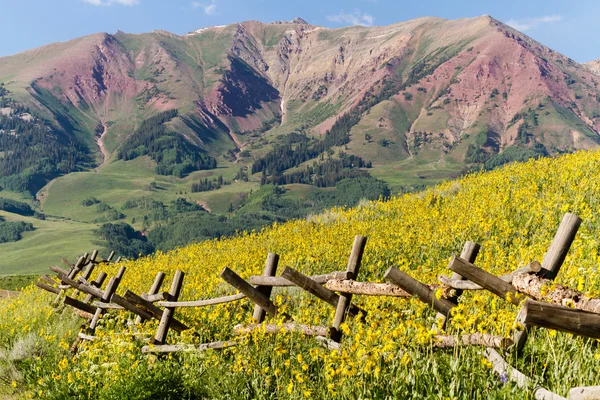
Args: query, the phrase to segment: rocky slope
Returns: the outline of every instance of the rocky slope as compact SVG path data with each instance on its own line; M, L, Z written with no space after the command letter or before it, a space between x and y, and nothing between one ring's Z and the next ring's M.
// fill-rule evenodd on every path
M158 112L177 107L180 116L170 123L175 130L200 147L218 156L226 156L267 143L265 137L298 130L321 135L341 116L366 100L371 102L353 131L349 152L379 160L396 161L421 158L428 162L472 163L492 160L510 148L528 149L543 155L598 146L600 126L600 78L588 69L488 16L451 21L435 18L422 18L383 27L354 27L331 29L310 25L301 19L267 24L256 21L206 28L181 36L162 31L138 35L122 33L93 35L63 43L58 43L0 59L0 80L16 99L23 102L87 144L92 152L101 152L107 160L142 120ZM366 139L365 132L379 140L377 145Z

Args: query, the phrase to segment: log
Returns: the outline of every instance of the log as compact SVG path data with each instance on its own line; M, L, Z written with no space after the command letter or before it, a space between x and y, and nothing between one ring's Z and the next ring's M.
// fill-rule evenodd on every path
M56 266L52 266L48 268L52 271L60 275L68 276L70 271Z
M558 284L554 284L551 280L542 278L534 275L524 275L517 275L513 280L513 285L518 291L527 295L536 300L559 305L570 306L576 309L600 314L600 299L587 297L583 293Z
M101 290L95 287L82 284L62 275L58 275L61 281L70 286L82 292L90 295L94 297L101 298L104 296L104 292Z
M272 301L240 277L227 267L225 267L220 274L221 278L247 296L252 301L266 311L270 316L277 316L278 309Z
M91 305L85 303L76 299L72 298L68 296L65 296L64 303L65 304L85 312L90 314L94 314L96 312L97 308Z
M484 353L486 358L490 361L495 372L502 376L505 376L512 381L516 382L517 386L524 388L532 386L532 381L522 373L508 364L497 351L491 348L487 348ZM547 389L538 386L533 388L533 395L536 400L566 400L565 398L549 391Z
M313 281L307 276L287 266L282 273L282 277L292 282L300 288L312 294L318 298L326 302L337 309L338 303L339 305L340 296L328 289ZM355 316L362 312L365 317L367 312L354 305L350 305L348 310L349 314Z
M162 314L157 331L156 335L152 342L154 344L161 345L165 342L173 317L176 308L170 307L165 307ZM171 286L169 294L171 300L176 301L178 300L181 290L183 280L185 275L183 271L177 270L175 273Z
M449 315L450 311L455 305L449 301L443 298L437 298L434 291L425 285L394 267L390 267L384 274L384 279L385 279L399 286L404 290L412 295L417 296L423 302L433 307L437 311L447 317Z
M92 262L96 261L97 255L98 257L98 250L96 249L94 249L91 256L90 257L90 261Z
M480 245L476 243L471 241L467 241L463 247L460 257L465 260L471 263L474 263L480 249ZM458 289L453 296L451 296L447 299L456 305L459 297L462 295L462 290ZM465 280L466 279L459 274L455 272L451 275L451 279L459 281Z
M169 293L167 292L163 292L159 293L153 294L148 294L142 293L142 297L149 301L153 303L156 302L165 300L169 300Z
M337 342L341 341L341 336L340 325L345 321L346 314L350 307L352 298L352 293L344 293L340 295L337 305L332 329L330 331L330 338ZM350 257L349 258L346 271L349 273L349 279L356 279L358 276L367 240L367 238L363 236L356 236L354 242Z
M49 277L46 275L41 275L41 277L40 278L48 283L48 284L53 285L57 285L57 282L53 279Z
M101 272L98 276L90 285L96 288L100 288L108 275L104 272ZM90 294L88 294L84 300L84 302L89 304L93 299L95 297Z
M515 305L519 305L524 296L517 291L512 285L493 275L458 257L453 257L451 260L448 268L453 271L481 286L485 289L510 302Z
M153 315L145 310L143 310L133 304L129 301L115 293L111 298L111 302L112 302L123 307L124 309L133 313L145 320L149 320L153 318Z
M569 400L600 400L600 386L595 386L593 387L580 387L572 388L569 393Z
M574 309L558 305L527 299L521 311L520 316L524 324L538 326L550 329L562 331L574 334L593 338L600 339L600 315L593 313Z
M146 300L132 292L128 290L124 295L125 299L141 309L146 311L150 313L153 317L160 320L162 318L163 310L156 306L152 303ZM172 317L170 324L170 328L172 328L179 332L190 329L184 324L176 319Z
M53 287L42 282L36 282L36 286L51 293L59 295L61 292L61 290L57 288Z
M170 353L184 351L182 352L197 351L205 351L211 349L221 349L231 347L238 344L234 341L221 341L215 342L202 344L198 345L184 344L176 345L162 345L144 346L142 349L142 353Z
M116 276L120 281L123 279L123 276L126 271L126 267L122 266L117 273Z
M296 286L292 282L282 277L250 276L249 283L253 285L267 286L280 287L287 287ZM349 279L350 274L347 270L342 272L334 272L327 274L310 276L311 279L317 283L324 284L329 281L335 279L345 280Z
M564 261L582 221L576 214L566 213L563 218L556 234L542 262L542 271L541 275L545 278L550 279L554 279L557 275Z
M91 304L97 308L104 309L108 309L125 310L125 308L117 304L101 302L102 301L95 301Z
M289 332L298 332L310 336L325 336L329 334L329 328L322 326L311 326L302 324L290 323L286 323L281 325L272 324L262 325L264 324L237 325L234 328L234 333L238 335L247 334L256 331L263 331L266 333L279 333L284 329Z
M220 297L211 299L192 301L179 302L165 301L160 301L156 304L162 307L201 307L214 305L237 301L246 297L246 295L242 293L233 295Z
M339 342L337 342L325 336L316 336L315 339L324 347L329 350L340 350L341 347Z
M159 271L155 277L155 279L148 294L153 295L157 293L160 289L160 287L161 287L165 277L165 273ZM138 316L135 321L136 324L140 324L142 321L142 317ZM110 254L114 255L114 252Z
M113 257L114 257L115 253L114 251L111 251L109 255L105 261L108 262L112 261Z
M378 296L401 297L406 298L411 296L411 295L396 285L392 284L384 283L358 282L353 280L345 280L333 279L335 280L330 280L325 283L325 288L335 292L348 293L371 296Z
M466 346L474 345L495 348L506 348L514 343L511 339L487 334L476 333L474 334L467 334L459 337L455 336L437 335L434 340L434 347L445 348L445 347Z
M455 289L460 290L483 290L483 287L475 283L468 280L458 280L450 278L442 274L438 279L443 284ZM512 283L514 277L523 274L538 273L541 269L541 265L538 261L533 261L533 262L524 267L518 269L508 274L498 277L500 279L508 283Z
M116 291L120 282L119 278L113 277L109 281L101 299L105 303L109 303L112 296ZM94 332L101 317L104 313L104 309L98 308L95 313L91 321L88 329L88 333L93 335Z
M88 264L82 276L83 279L87 281L95 268L95 264L93 263L89 263L91 264Z
M263 276L268 277L275 276L279 260L279 255L273 253L269 253L266 261ZM257 323L261 323L265 320L266 313L264 309L257 305L255 305L253 313L253 318ZM270 298L272 290L272 286L266 286L258 285L255 289L260 292L268 298Z

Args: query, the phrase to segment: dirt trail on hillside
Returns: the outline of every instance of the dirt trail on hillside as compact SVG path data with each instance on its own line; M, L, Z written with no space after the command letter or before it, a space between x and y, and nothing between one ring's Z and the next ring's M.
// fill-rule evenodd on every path
M106 163L110 156L110 153L106 148L104 144L104 138L108 131L108 129L105 124L103 124L104 130L97 140L96 141L97 145L98 145L101 152L103 158L101 163L96 169L96 171Z

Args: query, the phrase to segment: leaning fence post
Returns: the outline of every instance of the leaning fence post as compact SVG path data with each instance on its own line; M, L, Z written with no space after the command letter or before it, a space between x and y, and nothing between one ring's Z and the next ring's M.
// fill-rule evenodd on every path
M337 342L341 340L340 327L344 321L346 313L351 303L352 298L352 294L348 293L342 293L340 296L335 313L333 326L330 333L330 337ZM359 272L364 251L366 244L367 238L363 236L356 236L354 242L351 254L348 261L347 271L351 274L350 279L356 280Z
M263 274L263 276L269 277L270 276L275 276L279 260L279 255L273 253L269 253L266 262ZM258 322L256 323L262 323L264 320L266 315L266 311L258 305L255 305L253 314L253 318ZM269 299L272 291L272 286L257 286L256 289Z
M478 254L480 249L480 245L478 243L470 241L466 241L463 247L460 257L461 258L471 263L474 263ZM436 317L436 321L439 323L434 326L435 330L441 321L442 328L444 328L448 320L447 316L439 312ZM463 290L455 289L454 296L447 298L447 300L455 304L458 304L458 299L462 294ZM464 280L465 278L455 272L454 271L450 279L457 280Z
M554 279L558 274L582 221L576 214L566 213L563 218L556 234L542 262L542 277L549 279Z
M165 342L170 324L176 307L165 307L158 327L157 333L153 341L153 344L161 345ZM171 286L169 300L172 301L177 301L179 297L181 290L183 280L185 275L183 271L177 270L175 273Z
M98 276L90 285L97 288L101 288L102 285L107 276L106 272L101 272ZM84 303L90 303L93 299L93 295L91 294L87 294L86 298L84 299Z
M153 283L149 292L148 291L148 295L152 295L157 294L160 289L164 280L165 276L165 272L158 272ZM135 320L135 324L140 324L142 321L142 317L138 315Z
M566 213L563 217L556 234L544 257L541 270L537 274L537 275L550 280L554 280L558 274L582 221L576 214ZM523 330L515 330L513 337L517 354L522 351L526 343L530 328L521 318L521 312L517 318L517 322L522 325Z

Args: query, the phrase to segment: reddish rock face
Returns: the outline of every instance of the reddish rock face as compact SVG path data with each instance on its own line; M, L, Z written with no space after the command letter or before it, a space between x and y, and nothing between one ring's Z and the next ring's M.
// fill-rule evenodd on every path
M210 136L221 135L234 147L242 147L249 139L247 134L260 135L267 130L282 125L281 132L299 130L323 134L343 114L374 97L384 110L377 123L380 128L406 141L406 151L397 157L416 156L427 147L441 158L446 153L463 162L467 145L477 143L487 155L498 153L512 146L544 146L548 153L597 146L600 117L599 62L591 63L585 67L549 49L490 17L483 17L451 21L434 18L423 18L383 27L330 29L313 26L300 19L269 24L252 21L228 26L207 28L182 36L160 31L142 35L116 34L98 34L33 50L11 57L0 58L0 79L8 81L7 87L16 92L29 90L31 103L47 113L56 113L55 101L62 103L68 112L79 112L77 121L87 119L104 125L104 135L112 136L117 146L134 128L139 119L160 111L176 108L197 122L197 126L184 119L179 125L182 134L210 151ZM405 114L402 127L396 121L398 111Z

